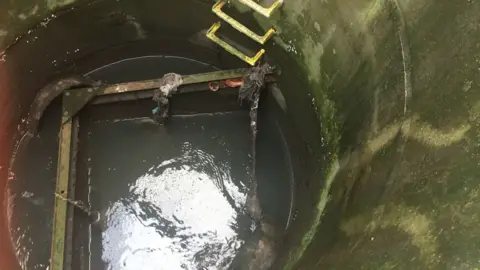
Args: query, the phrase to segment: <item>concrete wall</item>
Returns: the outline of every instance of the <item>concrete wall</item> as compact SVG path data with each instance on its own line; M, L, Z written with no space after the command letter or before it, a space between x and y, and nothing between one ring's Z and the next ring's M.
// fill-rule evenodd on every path
M5 48L12 45L16 40L18 38L25 34L33 26L42 22L47 23L52 19L51 17L47 18L46 15L63 8L68 8L76 0L21 0L15 1L9 0L5 0L0 3L0 51L3 52Z
M269 21L255 15L256 21L266 29L272 23L281 33L267 49L267 54L282 67L283 73L280 79L292 118L307 144L312 160L297 160L298 166L305 166L305 172L297 174L297 213L283 246L284 256L277 269L480 269L480 196L479 145L480 133L480 93L479 89L480 51L480 2L473 0L452 1L402 0L286 0L283 9ZM0 27L0 39L4 39L3 48L12 43L18 35L40 22L47 23L50 19L42 19L51 9L68 8L63 1L41 1L23 0L0 4ZM0 62L0 84L6 89L8 81L17 79L18 73L3 68ZM12 110L10 101L12 91L0 91L2 111ZM2 114L1 129L13 126L7 114ZM4 136L1 142L3 153L9 153L3 146L8 144ZM297 105L309 103L314 110ZM3 168L1 179L6 179L6 172Z
M307 74L321 129L321 136L307 139L318 157L318 167L323 169L318 175L299 183L315 187L302 189L302 198L312 198L305 207L299 209L296 227L292 227L285 258L287 269L480 269L480 230L477 225L480 217L479 127L480 105L479 77L480 64L479 1L340 0L300 1L286 1L281 14L275 18L274 25L283 32L277 43L291 54Z

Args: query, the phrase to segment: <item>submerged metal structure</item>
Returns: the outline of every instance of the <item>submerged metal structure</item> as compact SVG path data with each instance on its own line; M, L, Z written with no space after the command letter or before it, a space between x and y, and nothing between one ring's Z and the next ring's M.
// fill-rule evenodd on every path
M277 81L284 98L276 98L292 126L283 130L290 156L295 185L294 215L279 245L279 255L273 269L479 269L480 237L478 226L480 204L478 167L479 163L480 92L478 79L480 38L478 32L480 4L474 1L378 0L283 1L283 5L269 19L257 15L242 4L232 1L227 13L256 33L262 33L273 27L277 33L266 45L264 58L280 67L282 72ZM18 140L17 127L21 126L39 89L62 76L85 73L93 68L126 58L157 54L182 56L208 63L223 69L236 68L245 64L205 39L205 33L218 18L211 11L213 2L196 0L167 1L53 0L0 2L0 36L2 52L0 63L0 174L2 210L0 226L0 260L2 269L20 269L17 246L11 239L15 210L13 202L22 197L7 188L16 178L7 171ZM249 44L236 30L225 27L224 35L252 56L258 49L257 44Z
M72 236L74 232L73 223L79 222L72 208L77 207L85 214L87 214L92 222L98 222L101 214L93 212L86 203L77 199L74 194L77 177L76 169L77 163L79 132L80 127L79 122L79 115L82 109L89 104L102 104L133 100L155 96L157 91L163 91L162 87L175 87L175 94L182 94L205 91L216 91L230 87L226 84L226 80L240 79L249 73L249 69L237 69L190 75L180 76L179 85L168 86L171 81L169 74L159 79L129 82L110 85L97 84L90 87L78 89L66 89L61 93L62 103L60 130L59 134L58 157L55 191L56 198L53 213L53 221L50 264L50 269L59 269L72 268L71 261L73 246ZM257 97L252 108L252 113L256 115L252 117L251 122L256 126L257 119L257 112L260 94L259 88L255 93ZM256 127L252 125L253 141L253 148L255 148ZM256 181L252 179L253 192L252 196L256 196ZM212 82L220 85L217 89L211 89ZM258 87L263 87L264 79ZM158 125L164 125L163 121ZM255 149L251 152L255 155ZM28 122L33 121L29 118ZM168 118L168 109L166 113Z

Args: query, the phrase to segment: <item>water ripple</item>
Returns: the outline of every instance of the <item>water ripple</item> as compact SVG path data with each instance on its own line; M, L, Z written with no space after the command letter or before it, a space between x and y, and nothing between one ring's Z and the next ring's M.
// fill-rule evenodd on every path
M106 211L103 226L106 228L102 234L103 242L103 253L102 258L107 264L109 269L138 269L139 265L144 269L182 269L224 269L229 266L235 255L244 242L239 236L238 215L246 214L239 211L245 203L246 196L244 187L239 187L231 180L229 163L215 161L213 155L199 149L194 149L187 143L182 146L183 156L164 161L150 169L130 186L130 197L116 201Z

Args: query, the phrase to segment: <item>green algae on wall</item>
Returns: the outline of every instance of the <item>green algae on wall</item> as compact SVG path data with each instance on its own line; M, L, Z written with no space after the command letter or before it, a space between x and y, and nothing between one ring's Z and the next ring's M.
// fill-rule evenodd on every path
M265 30L272 23L281 34L274 41L293 56L309 77L311 93L322 129L321 140L326 150L325 162L319 164L324 172L312 181L322 181L310 223L297 232L296 244L290 248L285 269L476 269L480 267L479 256L480 230L473 224L478 224L480 201L479 195L480 178L478 171L480 156L479 141L480 82L478 70L480 38L478 32L480 4L470 1L439 1L383 0L345 1L341 0L319 1L302 0L298 1L285 1L281 16L269 22L255 16ZM326 235L336 234L337 242L321 253L314 250ZM340 216L340 231L323 231L322 221ZM325 209L336 209L331 214Z
M330 195L329 194L334 180L340 168L339 160L334 159L328 174L326 174L326 180L321 192L321 194L313 214L311 223L308 229L302 238L300 244L293 248L289 251L288 259L283 269L293 269L295 265L299 262L304 253L314 239L316 234L318 233L318 229L322 221L322 219L326 206L330 199Z
M47 0L47 8L50 10L54 10L61 7L72 4L77 0Z
M19 0L17 1L11 1L5 4L5 7L0 7L0 12L4 12L6 16L0 16L0 52L3 52L7 48L16 42L18 38L22 37L26 32L39 23L46 26L54 17L47 16L54 13L60 9L68 7L80 2L85 2L90 0L44 0L40 1L26 0Z
M397 205L385 205L377 207L373 212L371 216L366 217L362 216L355 217L343 224L342 229L348 236L352 236L356 234L366 232L369 234L379 229L384 229L388 227L393 227L408 234L412 241L412 245L419 249L420 255L425 262L430 265L438 265L439 259L437 256L438 244L433 232L433 222L424 214L413 208L408 207L402 204ZM374 242L374 237L370 239Z

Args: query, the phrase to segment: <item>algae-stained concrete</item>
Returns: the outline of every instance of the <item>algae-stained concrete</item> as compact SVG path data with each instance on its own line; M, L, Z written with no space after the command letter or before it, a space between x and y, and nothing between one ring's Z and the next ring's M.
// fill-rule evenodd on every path
M283 255L277 269L480 269L480 169L480 15L480 2L473 0L357 0L284 0L284 7L270 20L253 15L264 29L273 24L280 33L267 48L267 55L280 65L283 71L279 81L287 101L291 116L307 144L312 157L308 164L309 169L297 178L297 213L282 248ZM0 52L34 25L48 24L54 10L69 8L73 1L41 1L24 0L0 2ZM317 115L312 116L309 109L295 104L304 104L305 100L311 103Z
M42 26L46 26L51 20L55 19L55 16L50 16L60 9L71 8L76 2L85 2L89 0L22 0L10 1L6 0L0 2L0 53L4 52L7 47L12 45L32 28L36 25Z
M343 0L303 1L286 1L282 11L273 23L256 16L261 25L266 27L271 23L282 33L276 40L277 45L294 57L307 75L313 101L316 106L321 129L320 146L310 148L318 156L328 157L317 162L322 171L305 181L322 182L314 200L310 206L298 210L297 220L287 237L283 267L289 269L480 269L480 231L478 227L480 204L480 120L480 93L479 89L480 75L480 5L478 1Z

